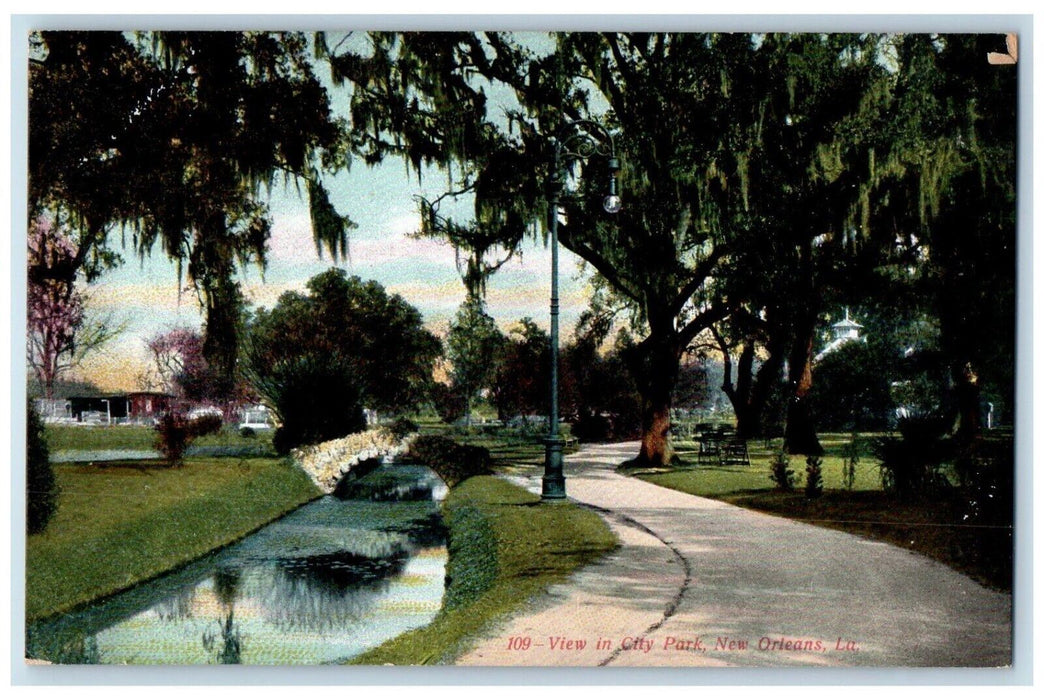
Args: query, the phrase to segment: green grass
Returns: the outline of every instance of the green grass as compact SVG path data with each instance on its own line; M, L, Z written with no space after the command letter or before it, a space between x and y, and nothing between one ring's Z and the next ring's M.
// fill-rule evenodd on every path
M157 462L101 465L54 465L61 492L58 511L44 533L27 537L26 588L26 613L29 621L49 616L163 573L237 539L318 495L318 491L304 473L281 460L271 459L187 459L182 467L170 469Z
M491 628L497 621L522 608L531 599L582 566L589 564L618 546L615 537L598 515L575 504L542 505L538 497L497 477L479 476L467 480L451 491L443 507L450 538L449 584L443 609L428 626L400 636L352 660L352 664L385 665L448 664L468 649L469 641Z
M111 426L78 426L51 424L46 427L46 437L49 449L53 452L63 450L151 450L155 448L156 431L148 426L117 425ZM270 452L273 431L258 431L254 437L242 437L235 426L226 426L218 433L201 437L193 441L192 446L216 446L235 447L261 445Z
M752 440L747 444L751 465L698 464L697 444L689 442L680 442L675 445L679 459L678 465L665 469L624 469L630 474L659 485L700 496L715 497L733 493L773 489L773 483L770 478L771 464L779 449L778 441L766 447L762 440ZM825 451L822 464L824 489L842 489L844 485L842 448L850 441L848 436L827 435L820 438ZM854 490L881 490L878 462L869 452L869 438L863 438L859 461L856 467ZM799 488L805 483L805 460L803 456L792 456L789 464Z

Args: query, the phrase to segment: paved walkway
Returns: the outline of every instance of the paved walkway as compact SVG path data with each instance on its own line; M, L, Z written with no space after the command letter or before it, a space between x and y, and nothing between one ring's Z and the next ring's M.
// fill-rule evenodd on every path
M551 590L531 610L506 622L457 663L494 666L936 666L1006 666L1011 660L1011 596L987 589L942 564L898 547L677 492L616 473L613 467L637 453L637 443L588 447L566 459L567 490L571 498L599 510L623 543L620 549ZM538 493L541 479L535 474L515 479Z

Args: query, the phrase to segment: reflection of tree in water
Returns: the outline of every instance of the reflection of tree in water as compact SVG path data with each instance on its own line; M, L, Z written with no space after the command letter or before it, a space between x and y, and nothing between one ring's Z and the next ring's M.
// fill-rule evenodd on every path
M196 597L196 586L192 585L180 589L168 598L163 599L152 608L159 619L165 622L177 622L193 618L192 608Z
M221 638L219 646L215 633L207 631L202 634L203 648L210 654L214 654L216 662L223 664L240 664L242 653L242 636L238 626L234 622L234 610L242 573L237 569L223 568L217 570L214 575L214 589L215 595L225 611L224 620L217 620Z
M371 557L349 552L337 552L278 561L273 571L271 586L264 596L266 620L283 629L301 629L313 632L322 632L354 623L366 612L371 609L389 586L389 579L401 573L411 554L402 548L380 557Z
M432 511L424 518L410 521L397 530L406 535L413 546L424 548L443 545L446 541L446 529L441 517L438 512Z

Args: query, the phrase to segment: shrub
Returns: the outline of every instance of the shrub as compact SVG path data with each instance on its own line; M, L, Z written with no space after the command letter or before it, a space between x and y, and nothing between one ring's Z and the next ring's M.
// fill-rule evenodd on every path
M395 420L388 428L396 440L401 441L406 437L419 431L419 427L417 423L404 417L400 417Z
M439 436L420 436L411 445L407 457L429 466L451 488L473 476L491 474L491 456L488 449L477 446L459 444L447 438Z
M612 426L608 416L598 415L583 414L575 421L571 425L571 431L573 436L577 438L579 442L602 442L608 440L612 431Z
M784 451L777 453L772 464L770 477L778 490L791 493L794 489L794 472L789 467L790 458Z
M189 427L190 433L195 437L211 434L215 434L221 430L223 423L221 416L214 413L205 413L189 421Z
M272 373L264 378L265 390L282 422L273 437L273 446L279 454L288 454L291 449L308 444L314 444L342 437L365 429L366 421L361 405L358 385L352 365L344 359L303 356L291 361L279 364Z
M811 499L818 498L822 495L823 491L822 466L822 458L818 456L809 456L806 460L806 476L805 493L806 497Z
M860 449L861 447L858 435L854 432L850 441L844 447L842 451L843 467L842 473L844 486L848 491L854 488L856 469L860 459Z
M157 433L156 447L161 453L169 466L176 466L181 464L189 442L189 432L187 422L181 414L172 411L162 415L157 422L155 429Z
M888 437L879 439L875 446L875 453L879 460L882 486L902 499L928 494L947 485L946 479L940 472L941 463L947 458L950 446L943 438L947 423L941 415L933 411L912 414L899 420L898 427L902 438Z
M40 533L44 530L57 509L57 505L60 492L49 458L49 453L44 434L44 426L31 402L27 411L27 449L26 460L27 476L26 481L27 533L32 534Z
M452 425L464 416L466 408L466 400L464 395L457 387L435 382L429 389L430 398L434 408L442 421L448 425Z
M1010 438L975 440L957 455L954 465L961 486L957 503L963 515L962 523L980 529L969 555L981 568L990 573L990 579L1006 583L1011 582L1013 547L1011 527L1014 513L1014 459L1013 442Z
M193 419L189 419L174 410L163 415L158 421L155 428L157 434L156 447L161 453L169 466L176 466L182 464L185 453L192 441L201 436L216 433L222 428L222 421L220 417L214 414L205 414Z

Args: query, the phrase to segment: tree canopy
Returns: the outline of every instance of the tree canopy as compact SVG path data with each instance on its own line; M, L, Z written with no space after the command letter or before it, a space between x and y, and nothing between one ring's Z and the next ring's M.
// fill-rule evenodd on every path
M293 182L306 187L316 242L335 256L344 252L350 221L335 212L320 179L321 171L344 166L344 124L333 116L326 91L315 77L304 34L265 32L60 32L34 34L30 76L29 185L31 218L47 210L67 212L77 229L76 252L67 280L86 265L115 264L116 229L130 231L130 248L143 257L158 247L186 273L198 293L207 319L204 352L213 369L231 383L237 354L241 295L235 275L237 266L253 262L263 266L271 225L265 194L277 181Z

